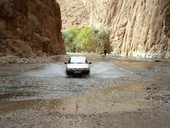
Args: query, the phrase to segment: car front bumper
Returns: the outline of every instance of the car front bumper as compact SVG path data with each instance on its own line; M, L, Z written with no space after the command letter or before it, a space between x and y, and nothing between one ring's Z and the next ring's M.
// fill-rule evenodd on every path
M90 70L88 69L66 69L66 72L68 75L73 74L89 74L90 72Z

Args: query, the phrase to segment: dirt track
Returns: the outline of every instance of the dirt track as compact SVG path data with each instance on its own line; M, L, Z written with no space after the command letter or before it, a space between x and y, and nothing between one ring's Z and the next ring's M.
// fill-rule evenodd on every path
M96 54L86 54L87 58L93 62L91 66L91 73L89 77L73 77L69 78L65 75L64 70L65 66L63 63L69 56L60 56L55 63L31 64L9 64L0 66L0 128L6 128L21 127L28 128L32 127L39 128L98 128L168 128L170 125L170 67L169 63L163 62L141 61L112 58L110 55L105 58Z

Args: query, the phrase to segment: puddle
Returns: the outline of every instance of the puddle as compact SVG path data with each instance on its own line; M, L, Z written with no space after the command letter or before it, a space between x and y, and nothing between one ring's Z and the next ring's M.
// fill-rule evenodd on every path
M81 77L70 77L68 78L65 73L65 66L63 63L49 64L40 65L40 67L35 65L32 66L26 70L23 70L26 72L21 72L19 76L9 78L9 77L4 78L0 80L1 81L2 81L0 85L0 99L9 98L9 100L18 100L20 97L20 100L37 99L37 98L42 99L53 99L72 96L75 96L75 91L72 91L77 89L79 90L81 94L83 94L87 92L103 86L111 86L114 82L114 78L122 77L127 75L130 74L118 68L118 67L107 61L108 62L100 62L96 63L91 66L91 73L89 76ZM26 95L29 93L30 97ZM17 93L19 94L21 95L17 95ZM25 92L25 96L24 98L24 94ZM23 94L20 93L22 92Z
M37 69L29 71L23 74L24 76L37 77L66 77L65 71L65 67L60 64L47 64L46 66L45 64L43 69L39 69L35 70Z
M146 70L153 69L154 68L154 64L150 62L134 62L120 61L114 61L115 64L120 66L124 68L140 69L148 69Z
M70 99L66 99L61 102L61 105L58 111L65 114L69 113L80 114L86 113L87 114L95 113L112 112L112 113L116 112L131 111L135 111L139 109L146 109L151 108L151 106L144 102L144 90L143 86L139 83L134 83L134 84L122 87L111 87L100 89L94 92L90 93L85 96L72 98Z
M115 65L109 62L98 62L100 63L96 63L92 65L90 69L91 69L91 71L89 77L95 78L116 78L125 76L129 74L131 72L124 71L120 69ZM65 73L65 65L59 64L49 64L45 66L44 69L38 70L33 70L25 73L22 75L33 77L56 77L67 78L67 75ZM84 77L87 78L88 78L88 77Z
M32 93L27 92L29 93L23 92L19 92L13 91L15 92L6 93L2 94L1 92L0 96L0 100L3 99L13 99L14 98L15 99L24 97L26 97L24 98L29 97L36 95Z
M92 68L91 66L91 75L92 77L103 78L117 78L125 76L130 74L130 72L127 72L120 69L115 65L109 62L100 62L95 64L94 64Z
M16 99L21 99L25 98L25 99L33 97L37 95L39 94L34 90L38 88L34 86L23 86L19 85L19 86L13 86L15 85L11 86L7 86L7 85L5 86L1 86L0 89L0 100L4 100L7 99L5 100ZM16 85L17 81L15 84Z

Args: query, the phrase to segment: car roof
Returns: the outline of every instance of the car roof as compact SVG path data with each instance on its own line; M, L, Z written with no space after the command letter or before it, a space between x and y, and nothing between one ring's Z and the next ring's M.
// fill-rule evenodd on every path
M86 59L86 57L84 56L71 56L71 59Z
M74 56L70 57L71 61L74 62L85 62L86 61L86 57L84 56Z

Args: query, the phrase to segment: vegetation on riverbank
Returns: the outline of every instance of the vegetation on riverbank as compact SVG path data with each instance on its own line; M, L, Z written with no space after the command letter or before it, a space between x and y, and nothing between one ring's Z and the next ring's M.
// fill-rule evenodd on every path
M107 29L96 29L93 27L86 27L88 26L83 27L73 26L64 31L63 34L64 42L65 40L66 51L71 52L95 52L102 53L104 49L107 49L109 53L111 51L110 42L109 44L109 39L110 31Z

